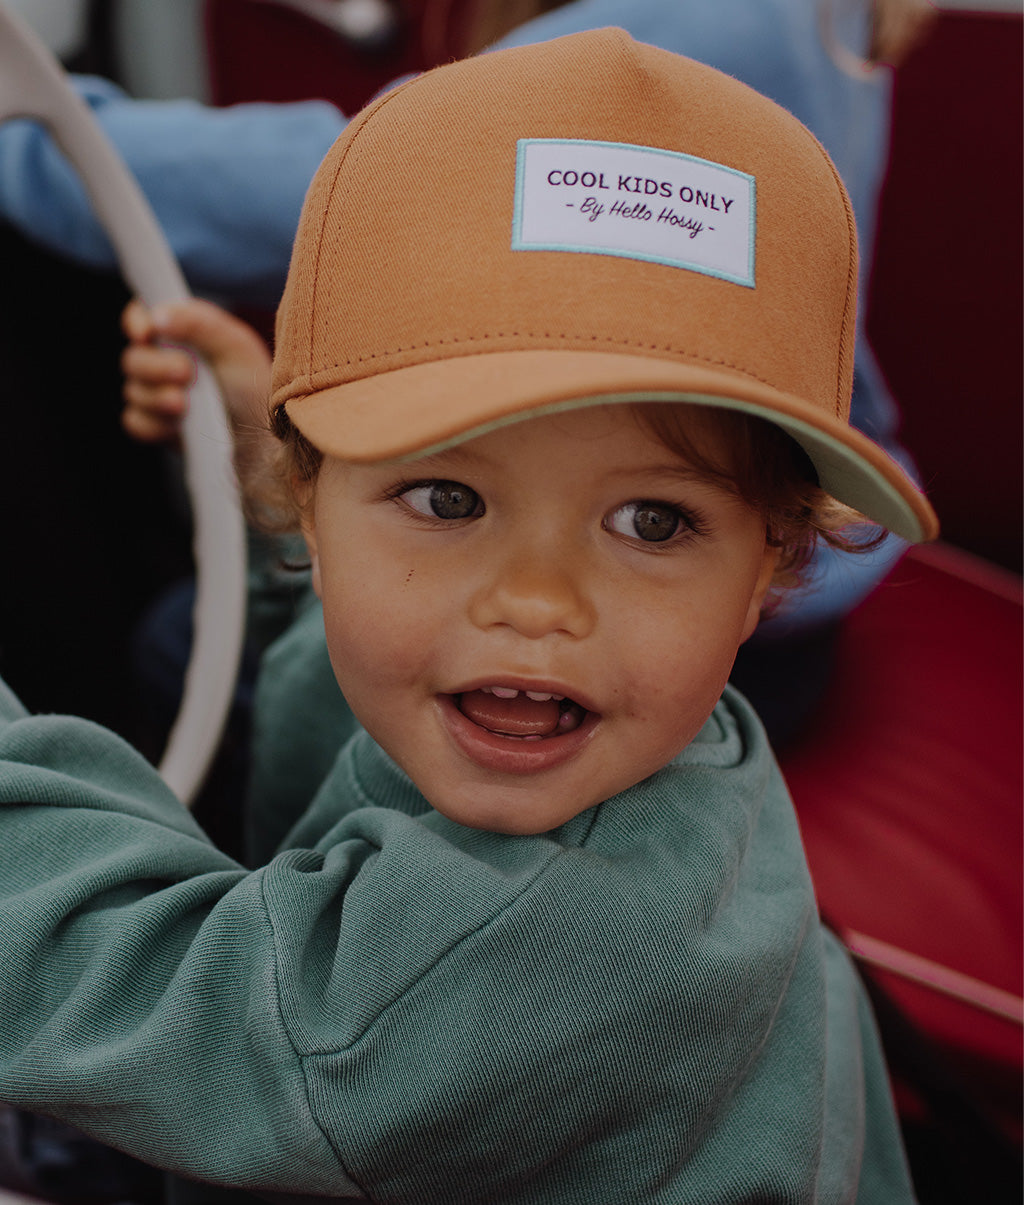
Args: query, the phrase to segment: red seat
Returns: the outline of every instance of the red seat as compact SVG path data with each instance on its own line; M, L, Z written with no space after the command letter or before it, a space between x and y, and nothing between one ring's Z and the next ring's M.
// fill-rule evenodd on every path
M1022 1059L1021 788L1021 668L1022 594L1019 578L948 545L914 549L844 624L833 680L814 723L782 760L794 796L823 912L914 1026L930 1038L977 1092L983 1109L996 1116L1004 1132L1019 1139Z

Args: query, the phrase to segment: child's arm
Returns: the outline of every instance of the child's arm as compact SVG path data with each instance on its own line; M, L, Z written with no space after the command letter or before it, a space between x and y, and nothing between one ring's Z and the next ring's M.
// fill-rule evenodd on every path
M125 376L123 424L129 435L143 442L176 442L188 409L189 390L195 378L195 352L201 353L208 362L221 391L235 435L235 452L241 477L270 439L266 410L270 387L270 352L255 329L212 302L194 299L149 310L137 299L126 306L121 323L129 342L121 360Z
M0 682L0 1079L0 1100L58 1117L159 1166L234 1184L340 1198L360 1196L307 1106L304 1074L280 1011L276 987L275 937L263 899L263 876L248 873L214 847L143 759L115 736L86 721L61 717L29 717Z

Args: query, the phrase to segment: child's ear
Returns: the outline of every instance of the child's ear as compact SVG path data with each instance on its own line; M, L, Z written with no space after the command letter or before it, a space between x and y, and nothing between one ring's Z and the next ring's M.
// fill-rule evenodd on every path
M761 565L751 598L742 633L741 643L747 640L757 628L767 593L774 579L781 552L781 548L765 545Z

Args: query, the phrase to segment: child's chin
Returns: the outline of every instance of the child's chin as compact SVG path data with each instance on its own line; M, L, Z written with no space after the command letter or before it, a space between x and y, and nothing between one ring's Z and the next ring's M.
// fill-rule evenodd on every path
M506 802L495 800L483 802L479 801L467 806L452 806L450 801L439 807L435 804L435 809L454 822L477 830L512 836L535 836L549 832L561 826L585 808L542 808L538 812L525 805L523 800L510 800Z

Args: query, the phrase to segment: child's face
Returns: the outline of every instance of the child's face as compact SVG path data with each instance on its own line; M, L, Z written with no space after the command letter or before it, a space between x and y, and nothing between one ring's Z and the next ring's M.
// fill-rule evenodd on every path
M353 712L438 811L467 826L518 834L546 832L656 771L687 745L705 723L727 680L738 646L754 629L777 555L765 546L765 521L723 484L698 474L639 425L633 408L609 405L522 421L411 463L367 466L325 459L306 531L334 669ZM691 410L696 447L716 451L722 439L707 411Z

